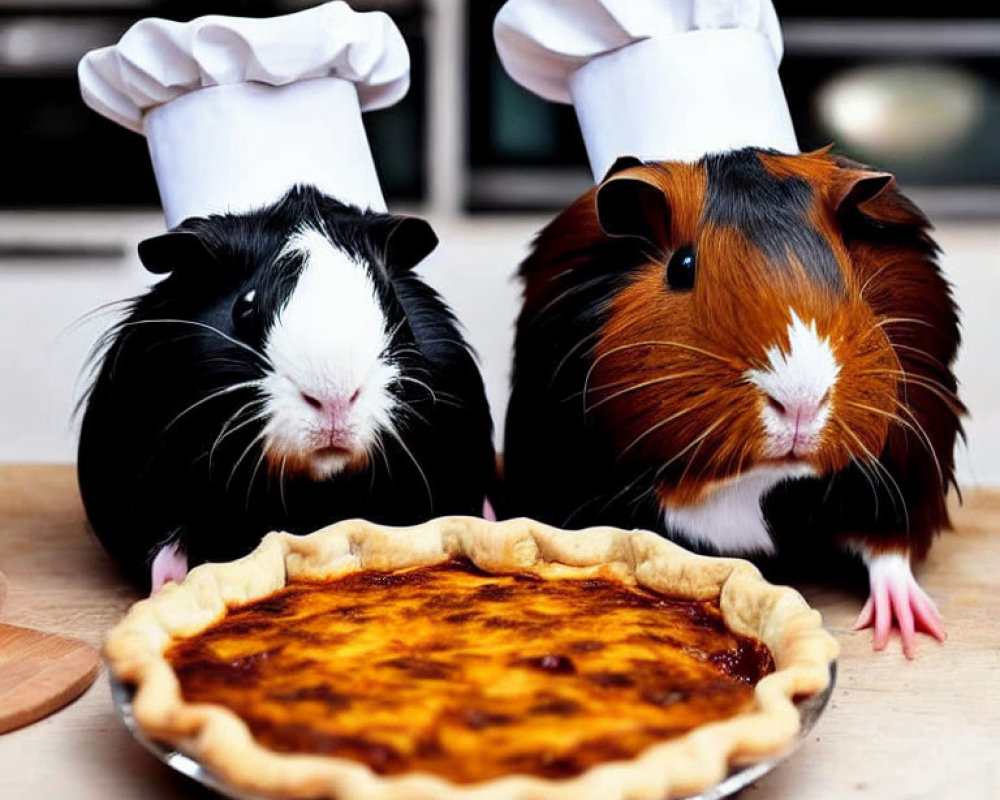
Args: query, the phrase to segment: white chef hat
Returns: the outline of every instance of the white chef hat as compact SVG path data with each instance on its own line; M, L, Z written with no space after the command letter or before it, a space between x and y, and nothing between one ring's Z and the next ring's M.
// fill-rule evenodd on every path
M341 201L384 212L386 207L361 119L361 111L387 107L398 101L409 89L409 53L400 33L389 17L382 12L356 13L345 2L331 2L299 12L268 19L208 16L184 23L151 18L137 22L116 45L89 52L80 62L78 72L83 99L93 109L121 125L146 136L168 228L193 215L245 211L274 202L296 183L309 183Z
M706 154L748 146L769 147L786 152L799 151L777 70L782 54L780 27L771 0L508 0L495 18L494 35L501 62L513 79L545 99L574 105L595 179L599 180L619 156L630 155L646 160L694 161Z

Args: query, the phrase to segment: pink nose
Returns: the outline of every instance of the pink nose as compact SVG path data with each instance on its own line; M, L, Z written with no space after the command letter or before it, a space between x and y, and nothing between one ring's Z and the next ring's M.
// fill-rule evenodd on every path
M767 401L772 410L777 414L780 420L792 430L796 438L801 431L806 431L812 429L829 401L829 391L821 399L800 396L794 397L768 395Z
M301 396L305 403L314 409L333 424L338 425L345 420L350 409L357 400L360 394L360 387L348 396L342 393L312 394L305 391L300 392Z

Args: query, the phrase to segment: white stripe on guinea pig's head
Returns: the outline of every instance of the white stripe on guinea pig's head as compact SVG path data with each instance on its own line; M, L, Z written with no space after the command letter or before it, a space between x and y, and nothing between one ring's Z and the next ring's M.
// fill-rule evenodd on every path
M392 335L373 280L367 267L336 248L322 232L306 227L290 237L282 256L296 255L302 259L302 268L285 305L279 310L263 346L272 369L264 380L266 426L264 432L264 452L273 470L305 473L318 480L364 465L382 430L391 428L394 402L390 387L399 371L385 356Z

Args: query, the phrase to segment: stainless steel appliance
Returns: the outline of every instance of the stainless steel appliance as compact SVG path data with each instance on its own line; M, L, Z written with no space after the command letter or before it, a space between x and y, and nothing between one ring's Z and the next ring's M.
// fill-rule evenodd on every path
M781 76L803 151L835 142L840 153L894 172L905 189L934 217L1000 217L1000 18L986 18L981 3L962 0L942 5L905 5L888 2L776 2L786 44ZM497 60L491 41L492 19L503 0L468 0L467 56L470 76L467 109L467 208L477 211L559 208L591 183L573 109L543 102L510 81Z

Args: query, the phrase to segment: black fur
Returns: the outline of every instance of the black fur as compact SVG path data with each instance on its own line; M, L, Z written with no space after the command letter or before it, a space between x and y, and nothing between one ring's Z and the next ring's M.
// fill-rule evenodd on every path
M632 484L635 477L628 466L619 464L601 431L592 427L585 416L582 390L591 362L590 353L608 313L606 305L632 278L632 270L648 261L643 248L628 239L609 237L596 247L566 250L555 269L558 276L550 294L560 300L547 304L536 314L521 313L517 321L511 395L507 413L504 458L505 506L497 511L502 516L528 516L570 529L597 523L632 527L636 524L655 526L658 515L655 502L645 492L647 485L636 486L637 491L615 496L618 488ZM531 257L520 266L522 277L535 266Z
M704 217L706 222L738 228L775 265L787 265L790 257L794 258L814 280L842 292L844 288L842 275L830 245L806 218L814 189L806 180L794 177L779 179L769 174L754 149L744 149L734 153L708 156L704 159L708 180Z
M414 524L440 514L479 514L494 468L491 421L479 370L451 312L436 293L409 270L405 251L399 264L386 260L389 241L401 219L345 206L309 187L298 187L273 206L252 213L189 219L178 228L197 234L211 258L175 264L169 275L132 303L128 317L106 334L103 360L86 402L79 447L78 474L85 508L98 538L139 583L149 584L149 558L167 541L179 541L193 563L234 558L251 550L267 530L279 529L303 533L340 518L363 517L386 524ZM265 422L250 420L245 408L258 396L253 388L219 391L261 377L267 366L259 352L270 324L295 285L302 263L297 255L277 258L290 234L305 223L325 232L336 247L370 268L390 332L399 326L389 353L406 375L427 385L400 380L391 387L397 401L411 410L397 416L397 428L408 452L392 436L384 436L385 459L375 452L363 472L338 474L325 482L267 473L256 438ZM233 322L232 306L251 288L256 289L257 312L238 326Z

